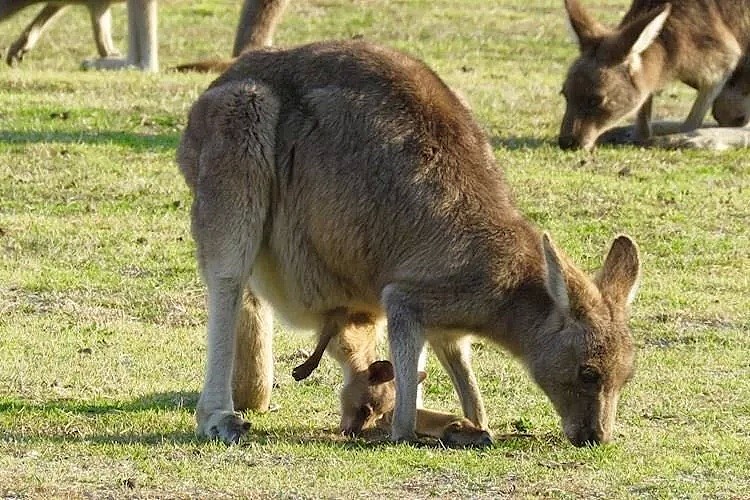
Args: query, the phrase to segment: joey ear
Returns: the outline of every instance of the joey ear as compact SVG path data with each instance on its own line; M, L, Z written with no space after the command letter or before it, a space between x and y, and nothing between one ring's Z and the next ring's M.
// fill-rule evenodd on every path
M567 313L570 311L570 302L566 283L560 260L554 247L552 244L548 234L544 233L542 238L543 248L547 271L546 282L546 287L551 297L561 310Z
M638 67L640 63L640 57L643 52L650 47L661 31L671 11L671 4L667 3L637 18L620 29L613 40L608 41L609 46L608 55L615 60L629 61L632 66Z
M605 259L604 264L595 281L602 295L609 298L620 307L626 308L634 299L637 291L640 273L640 262L638 248L634 241L625 235L620 235L613 242Z
M418 371L418 384L421 384L427 377L427 373L424 371Z
M394 369L392 363L386 360L378 360L369 365L368 370L368 379L369 385L377 385L394 380Z
M591 17L583 8L578 0L565 0L564 3L571 32L579 46L581 53L587 48L595 44L601 36L605 33L605 29Z

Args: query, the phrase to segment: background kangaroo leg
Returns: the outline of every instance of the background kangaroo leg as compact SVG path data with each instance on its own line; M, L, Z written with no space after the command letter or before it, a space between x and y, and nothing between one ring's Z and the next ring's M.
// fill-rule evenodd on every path
M272 45L273 34L290 0L244 0L237 29L232 53L232 57L236 57L247 49L268 46Z
M727 81L731 75L731 70L721 81L710 87L698 89L698 94L684 123L679 132L690 132L700 127L708 111L711 107L715 99L719 94Z
M89 3L88 5L91 19L94 38L100 57L116 57L120 55L113 42L112 37L112 27L111 2L107 1Z
M42 3L38 0L2 0L0 3L0 22L11 17L20 11L31 5L38 3Z
M6 63L11 66L21 62L26 53L32 50L45 30L49 27L54 19L66 9L67 5L56 3L51 3L46 5L11 45L6 56ZM7 9L7 15L4 11L0 16L0 20L13 14L18 10Z
M270 305L253 295L250 290L246 290L244 296L237 324L235 338L235 353L232 383L232 391L235 410L251 410L263 412L268 411L272 389L274 368L273 363L272 345L273 325L273 312Z
M133 68L154 72L158 71L158 44L157 21L157 0L127 0L128 20L128 38L129 42L127 58L113 57L106 57L98 59L84 61L82 65L83 69L110 70Z

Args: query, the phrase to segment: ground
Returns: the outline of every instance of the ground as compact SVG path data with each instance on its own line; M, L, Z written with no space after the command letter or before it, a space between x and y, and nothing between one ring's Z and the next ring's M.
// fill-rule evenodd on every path
M246 415L254 427L241 446L229 447L195 438L193 412L203 376L205 305L189 230L189 194L173 160L187 109L213 77L202 75L80 72L79 61L95 54L85 9L72 7L17 69L0 68L0 497L154 497L406 497L745 497L750 489L750 185L747 152L662 151L633 148L602 148L593 153L559 151L555 141L565 102L559 94L566 69L577 51L566 30L562 0L515 0L299 0L294 2L275 39L279 45L361 36L403 49L427 61L446 81L466 97L488 135L521 209L585 269L595 272L612 237L625 231L641 245L644 280L633 307L632 328L638 345L637 374L622 395L614 444L591 449L575 449L565 440L553 408L516 362L496 347L477 344L475 365L497 443L489 450L453 450L343 439L336 435L337 395L342 377L329 358L308 381L294 383L290 370L312 346L311 337L277 329L275 412ZM240 2L171 0L159 5L162 67L229 54ZM447 376L431 358L425 395L429 407L459 411ZM655 111L661 119L685 116L694 94L682 85L672 85L655 99ZM588 1L597 18L614 23L627 7L626 0ZM6 48L35 12L33 7L1 26L0 47ZM114 11L118 45L124 49L125 11L120 5Z

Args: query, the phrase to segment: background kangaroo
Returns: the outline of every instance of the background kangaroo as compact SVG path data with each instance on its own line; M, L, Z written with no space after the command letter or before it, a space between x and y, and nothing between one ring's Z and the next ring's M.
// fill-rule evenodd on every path
M84 67L91 69L117 69L127 67L134 67L148 71L158 71L157 0L127 0L129 42L127 58L120 58L119 53L112 42L110 5L124 0L63 0L52 2L43 2L39 0L0 0L0 21L10 17L28 6L39 3L45 3L45 6L11 46L6 56L6 62L10 65L20 62L28 51L31 51L47 27L70 5L86 5L90 11L96 44L101 58L84 62ZM245 49L271 45L273 33L289 0L245 0L242 7L232 55L235 56Z
M634 346L627 324L627 309L634 296L640 267L636 245L624 235L614 240L600 273L592 282L517 212L484 134L457 97L427 66L403 54L362 42L316 43L290 50L245 52L193 105L178 151L178 164L193 194L192 225L199 262L208 291L208 356L205 382L196 413L199 434L235 443L247 427L234 411L231 386L236 320L243 292L271 303L275 311L294 325L319 330L329 313L340 310L386 318L396 389L391 440L415 439L418 359L425 339L437 346L462 341L467 332L497 342L519 357L561 415L564 432L574 445L611 440L619 392L633 373Z
M593 147L597 138L621 119L636 113L635 138L642 141L651 138L650 124L653 93L672 80L679 80L697 89L698 95L688 116L679 131L691 131L698 127L750 44L750 0L689 0L671 3L659 0L635 0L617 29L607 29L592 19L577 0L564 0L569 20L579 44L580 56L570 67L562 91L567 103L558 141L562 148L582 147L588 149Z
M44 32L59 15L71 5L85 5L90 13L95 42L99 53L102 58L120 56L112 40L111 17L110 5L117 0L70 0L46 3L39 0L1 0L0 5L0 21L7 19L28 6L39 3L45 3L44 7L11 45L6 55L6 61L7 65L13 65L21 62L26 53L32 50Z

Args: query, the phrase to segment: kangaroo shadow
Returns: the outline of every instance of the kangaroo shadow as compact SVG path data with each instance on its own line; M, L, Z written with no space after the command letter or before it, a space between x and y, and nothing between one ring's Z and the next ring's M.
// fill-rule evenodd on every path
M64 414L74 416L91 416L159 411L185 412L193 415L200 393L194 391L174 391L149 394L127 401L103 401L91 402L62 399L43 402L30 402L22 400L0 400L0 413L14 413L20 416L32 415ZM355 450L375 450L391 448L395 445L391 442L387 431L377 428L365 430L360 436L353 438L341 435L336 428L318 428L296 425L281 425L270 428L260 428L253 426L253 412L247 412L244 417L250 421L251 427L240 443L239 447L283 443L320 445L338 449ZM17 433L8 429L0 429L0 439L28 443L36 442L141 445L157 446L165 444L211 444L210 440L197 437L192 428L188 430L173 430L162 432L139 432L135 430L94 434L78 432L75 428L51 426L37 432L26 431ZM520 433L495 435L493 445L486 449L498 448L525 449L549 442L549 436ZM443 449L447 448L439 439L423 437L407 446L430 449Z
M12 145L19 145L43 143L48 144L62 144L117 145L137 151L174 150L178 147L179 133L163 134L148 134L112 131L52 131L48 132L38 131L27 131L23 132L8 130L0 130L0 142Z
M63 414L77 416L92 416L129 413L133 414L150 411L184 411L192 413L197 403L199 395L195 390L185 392L166 392L149 394L129 401L101 401L91 402L63 399L40 402L32 402L21 400L0 400L0 414L15 413L21 418L25 415ZM0 429L0 439L11 439L15 441L34 442L44 441L67 442L139 444L184 443L197 441L194 432L176 431L160 433L116 432L105 434L84 434L67 428L58 430L53 427L36 433L27 431L19 435L8 429Z

